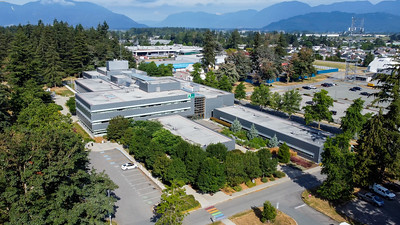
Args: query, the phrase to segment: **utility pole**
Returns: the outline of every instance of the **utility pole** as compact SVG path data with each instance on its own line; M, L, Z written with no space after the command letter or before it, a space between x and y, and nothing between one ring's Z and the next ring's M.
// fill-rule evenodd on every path
M111 213L109 210L109 215L110 225L112 225L112 222ZM110 198L110 190L107 190L108 197ZM111 202L110 203L111 205Z

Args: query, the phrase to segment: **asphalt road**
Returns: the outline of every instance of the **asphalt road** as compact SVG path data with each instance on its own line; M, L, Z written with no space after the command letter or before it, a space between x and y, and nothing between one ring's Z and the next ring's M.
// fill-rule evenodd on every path
M96 152L90 152L89 156L91 165L89 166L95 168L98 172L105 171L109 176L119 187L119 188L114 191L115 196L117 197L115 219L119 225L130 225L155 224L149 220L153 217L152 206L156 204L160 200L161 192L139 169L135 169L122 171L120 167L123 164L130 161L118 150L106 150L108 151Z
M296 222L300 225L339 224L304 204L301 198L301 194L305 188L310 188L320 183L323 178L319 173L315 175L305 174L300 171L289 168L282 168L292 178L290 181L253 193L228 201L216 205L214 206L227 217L229 217L237 213L251 209L254 206L262 206L265 201L268 200L276 207L296 220ZM193 212L184 219L184 224L191 225L202 225L211 223L210 214L203 209Z

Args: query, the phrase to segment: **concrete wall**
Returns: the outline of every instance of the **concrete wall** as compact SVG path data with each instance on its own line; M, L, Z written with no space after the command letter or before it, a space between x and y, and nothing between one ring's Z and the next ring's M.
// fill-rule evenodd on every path
M315 162L319 163L321 159L320 160L320 155L322 150L323 144L316 144L310 143L305 140L299 139L293 136L283 133L278 130L275 130L271 128L262 126L257 124L254 124L259 133L259 135L268 138L272 138L276 134L277 138L281 143L286 142L288 145L290 147L297 151L300 155ZM249 121L244 118L238 118L237 117L215 109L213 113L213 117L226 121L231 123L237 118L240 122L245 129L249 130L253 123ZM323 142L323 140L320 141Z
M181 88L181 86L179 82L173 81L166 83L151 83L139 81L136 83L138 84L140 89L147 92L159 92L175 90L180 90Z
M124 60L119 60L117 61L107 61L107 66L106 66L108 71L117 70L125 70L129 69L129 66L128 61Z
M136 105L149 104L175 100L183 100L187 99L187 96L170 96L162 98L147 99L143 100L118 103L113 103L98 105L91 105L86 102L77 94L76 96L77 116L95 135L99 133L104 133L109 123L109 120L117 116L122 116L135 119L133 120L146 120L152 118L161 116L160 113L171 114L178 114L184 116L190 116L194 114L194 100L192 99L188 102L177 102L176 104L162 105L147 106L142 108L130 109L123 109L96 113L92 110L110 109L124 107L133 107ZM174 112L174 111L186 109L182 112Z
M219 108L223 106L230 106L234 105L234 94L227 94L225 95L221 95L215 98L206 98L205 105L205 118L209 118L212 117L213 111L214 109Z
M92 90L88 88L79 82L79 80L75 80L75 90L80 93L91 92L92 92Z

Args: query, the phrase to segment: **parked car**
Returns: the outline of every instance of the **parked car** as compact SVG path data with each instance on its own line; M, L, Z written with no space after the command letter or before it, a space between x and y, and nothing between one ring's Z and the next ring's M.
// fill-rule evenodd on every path
M306 101L305 103L309 105L314 105L314 102L312 101Z
M381 185L377 184L373 184L370 188L376 193L388 199L393 200L395 198L395 194L391 192L386 188Z
M324 83L322 84L321 85L321 86L326 87L331 87L335 85L332 83Z
M338 112L334 110L330 110L330 113L331 111L332 115L336 115L337 113Z
M126 170L134 169L137 168L137 165L132 163L126 163L122 165L121 168L121 169L125 171Z
M370 192L365 193L359 192L358 191L357 195L359 198L376 206L378 206L380 207L384 205L384 201L379 197Z
M352 91L358 91L353 87L348 90Z
M309 90L312 89L317 89L315 86L311 85L308 85L304 86L301 88Z
M363 89L360 87L356 86L352 88L357 91L361 91Z
M361 92L360 95L368 96L372 95L370 93L363 91L365 92Z

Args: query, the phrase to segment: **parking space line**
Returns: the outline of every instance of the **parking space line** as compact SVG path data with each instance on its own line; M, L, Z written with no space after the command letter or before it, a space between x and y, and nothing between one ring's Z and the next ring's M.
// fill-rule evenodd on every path
M144 184L148 182L149 181L147 181L140 183L136 183L135 186L142 184Z
M146 186L148 187L137 189L136 190L138 191L146 189L148 189L153 186ZM151 185L151 184L150 183L150 185Z
M131 174L124 174L124 176L128 177L141 175L143 174L139 173L133 173Z
M144 196L151 193L158 192L158 190L154 190L156 191L148 192L143 194L139 194L139 196Z

